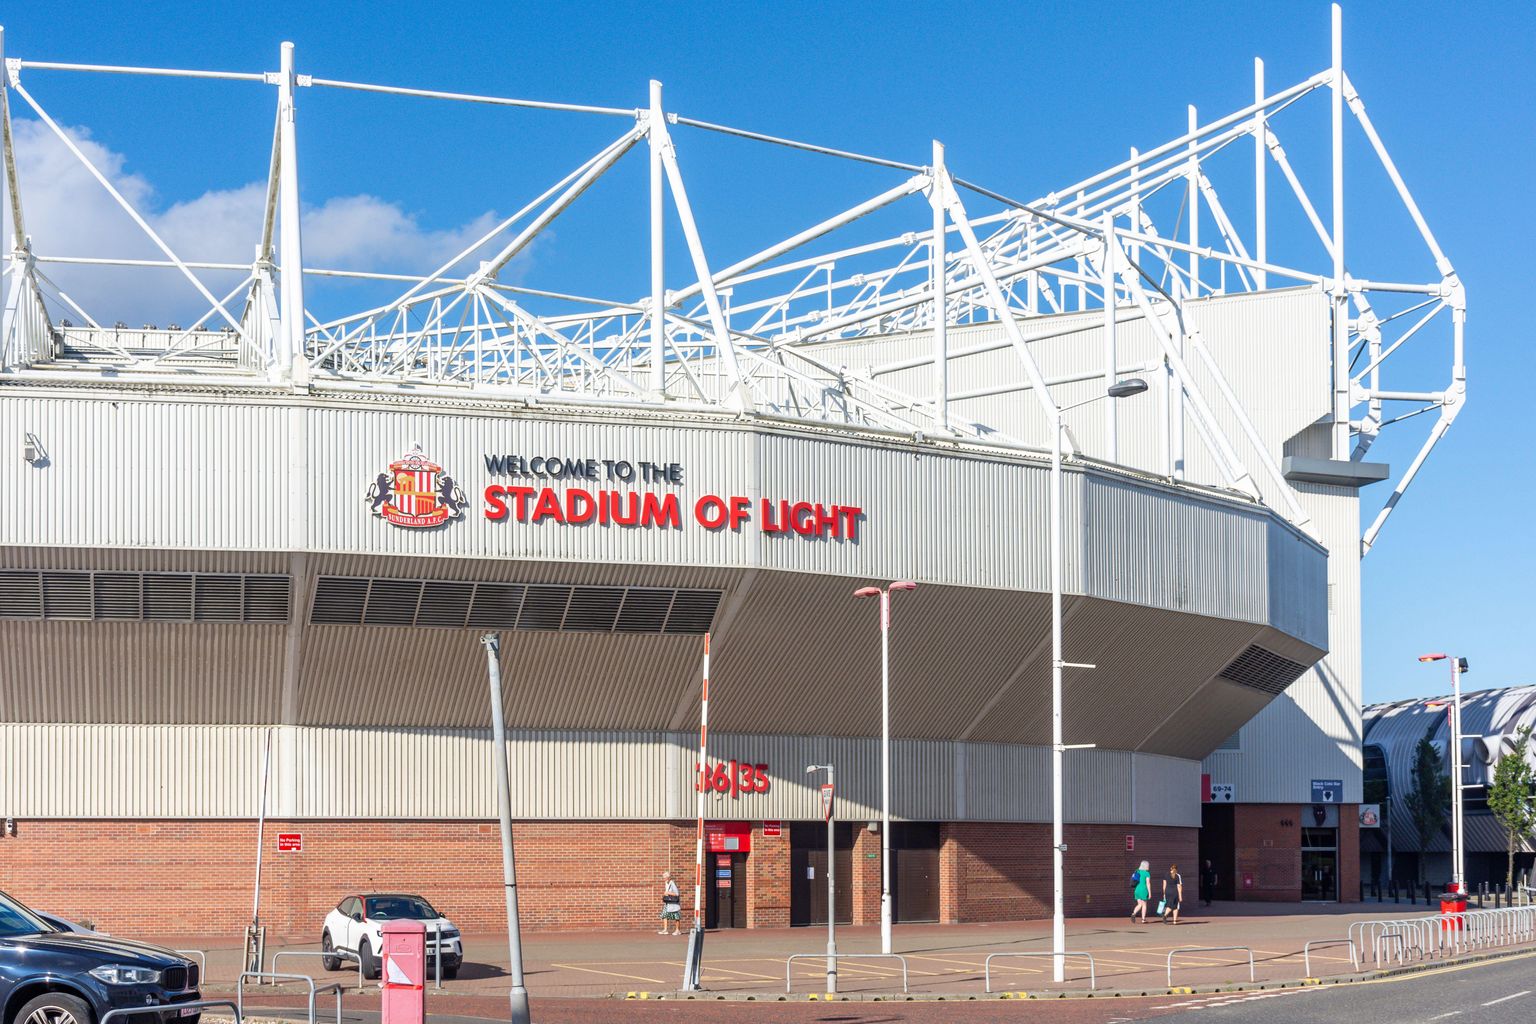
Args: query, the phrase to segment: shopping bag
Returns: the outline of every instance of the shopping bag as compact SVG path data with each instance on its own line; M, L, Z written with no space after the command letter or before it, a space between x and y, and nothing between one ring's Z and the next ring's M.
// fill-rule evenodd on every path
M1160 900L1157 907L1157 916L1163 916L1166 912L1166 900Z

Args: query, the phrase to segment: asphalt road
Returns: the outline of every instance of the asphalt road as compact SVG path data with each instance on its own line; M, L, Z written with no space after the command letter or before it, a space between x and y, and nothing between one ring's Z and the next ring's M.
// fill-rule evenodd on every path
M1186 1024L1317 1024L1527 1024L1536 1019L1536 953L1519 957L1465 965L1344 986L1264 993L1193 997L1126 1016L1133 1020L1154 1020Z
M979 1024L994 1022L1013 1024L1255 1024L1529 1024L1536 1019L1536 952L1519 956L1345 985L1222 994L1061 1000L934 1002L750 1002L619 1001L608 999L535 999L533 1009L537 1024L652 1024L659 1021L692 1024ZM507 1020L505 1004L488 1007L485 1000L437 999L430 1024L483 1024L488 1019ZM349 1010L343 1024L377 1024L379 1014ZM261 1010L252 1010L251 1017L265 1016Z

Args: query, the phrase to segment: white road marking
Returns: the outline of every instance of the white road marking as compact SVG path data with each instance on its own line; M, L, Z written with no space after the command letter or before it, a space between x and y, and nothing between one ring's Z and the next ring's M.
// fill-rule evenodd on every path
M1485 1007L1494 1005L1525 996L1530 994L1530 989L1487 1002L1480 1004Z
M1428 1020L1433 1021L1441 1020L1461 1014L1464 1011L1456 1010L1430 1018Z

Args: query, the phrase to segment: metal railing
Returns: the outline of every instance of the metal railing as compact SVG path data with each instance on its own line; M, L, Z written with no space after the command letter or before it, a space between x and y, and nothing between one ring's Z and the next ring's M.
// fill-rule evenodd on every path
M183 955L188 955L195 956L198 960L200 969L199 973L200 985L202 980L206 979L206 954L203 950L189 949L173 949L172 952Z
M1324 948L1342 945L1347 945L1350 950L1352 967L1358 972L1358 957L1353 940L1349 938L1320 940L1310 940L1304 946L1304 978L1313 978L1310 966L1310 952L1313 947Z
M1070 957L1087 959L1090 967L1090 990L1096 990L1096 970L1094 958L1091 954L1083 952L1062 952L1058 954L1050 951L1033 951L1029 952L1001 952L988 955L984 961L985 987L984 991L988 993L992 991L991 983L990 966L993 959L1013 957L1022 958L1054 957L1059 955L1064 958Z
M235 1024L242 1024L243 1016L240 1006L236 1001L225 999L191 1001L157 1006L115 1008L102 1015L96 1024L108 1024L115 1019L152 1013L164 1017L168 1014L180 1014L183 1010L222 1007L230 1009L234 1015Z
M331 951L287 950L274 953L270 961L269 966L272 972L276 972L278 960L283 957L316 957L346 961L356 961L358 969L358 991L366 988L361 957L336 948Z
M1255 980L1254 960L1251 948L1244 946L1229 946L1225 947L1183 947L1172 950L1167 956L1167 985L1172 988L1172 975L1173 959L1176 954L1225 951L1242 951L1247 954L1250 971L1250 983Z
M1348 936L1360 958L1370 955L1375 967L1395 959L1401 963L1411 957L1419 960L1460 955L1468 952L1536 941L1536 906L1522 905L1414 917L1357 921L1349 926Z
M792 978L791 973L792 963L798 959L812 960L817 959L838 961L856 959L895 959L900 962L902 973L902 990L904 994L909 992L907 959L903 956L895 954L851 954L839 953L833 956L823 952L813 954L793 954L786 959L786 993L792 991Z
M270 981L275 984L290 982L301 982L308 986L307 1000L308 1024L317 1024L317 1000L319 996L334 992L336 999L335 1024L342 1024L344 986L338 982L317 986L312 976L297 974L285 974L274 972L247 971L241 973L237 981L236 1006L237 1020L243 1016L243 1000L246 980L252 978L260 982Z

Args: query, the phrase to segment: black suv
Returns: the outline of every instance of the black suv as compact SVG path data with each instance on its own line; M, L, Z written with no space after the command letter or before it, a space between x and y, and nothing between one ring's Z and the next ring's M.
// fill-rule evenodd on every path
M199 1009L174 1010L175 1004L200 1000L198 964L161 947L104 936L61 931L4 893L0 893L0 1024L93 1024L112 1009L166 1008L156 1013L135 1014L123 1024L197 1024Z

